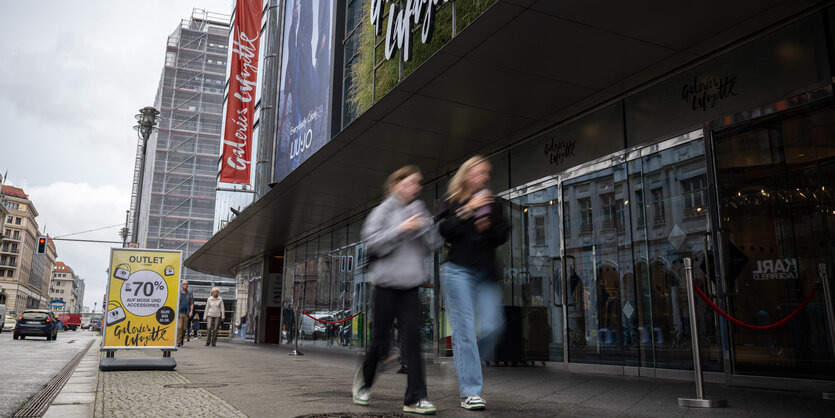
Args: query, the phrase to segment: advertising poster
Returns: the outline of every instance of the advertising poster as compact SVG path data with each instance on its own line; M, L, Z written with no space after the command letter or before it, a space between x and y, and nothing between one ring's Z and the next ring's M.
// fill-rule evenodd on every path
M181 251L113 248L111 254L102 345L106 349L143 348L175 348L181 265Z
M300 0L286 0L285 5L285 16L279 94L279 103L274 174L273 181L277 183L330 140L330 111L334 21L333 12L336 2L320 2Z
M247 318L248 325L246 331L246 339L255 339L259 323L261 307L261 289L262 281L260 277L249 279L248 285Z

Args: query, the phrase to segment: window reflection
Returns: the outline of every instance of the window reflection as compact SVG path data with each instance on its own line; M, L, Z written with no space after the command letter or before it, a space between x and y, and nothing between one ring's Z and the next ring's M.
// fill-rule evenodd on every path
M703 284L707 226L705 189L706 170L703 141L697 140L562 182L565 259L566 307L570 361L651 367L692 368L687 315L686 295L682 279L682 258L690 257L703 269L696 272L696 281ZM696 306L704 317L699 320L704 343L705 369L718 369L720 365L714 315ZM645 201L644 190L650 190L649 202Z

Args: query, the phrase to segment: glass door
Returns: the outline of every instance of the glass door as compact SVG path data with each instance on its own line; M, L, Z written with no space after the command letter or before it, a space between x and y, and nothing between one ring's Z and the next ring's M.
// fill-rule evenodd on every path
M568 331L569 359L573 362L638 366L638 337L635 279L632 273L632 232L629 221L628 210L630 190L625 162L563 182L563 199L564 269Z
M795 312L810 292L818 277L821 262L831 274L835 245L835 206L833 199L835 179L835 108L798 112L785 112L769 119L714 134L719 213L722 225L723 267L728 294L728 309L733 316L751 325L769 325ZM826 321L826 302L820 291L803 310L787 324L771 329L757 331L730 324L734 372L744 374L831 379L835 374L835 364Z
M563 314L561 293L561 263L560 204L557 186L551 186L511 199L510 216L512 232L510 246L511 252L510 269L506 268L504 274L504 301L508 322L507 336L519 340L519 350L524 361L563 361Z

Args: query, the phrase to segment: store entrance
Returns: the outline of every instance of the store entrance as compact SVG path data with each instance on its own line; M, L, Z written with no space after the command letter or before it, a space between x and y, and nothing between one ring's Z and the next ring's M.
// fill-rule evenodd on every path
M822 265L831 277L835 252L835 121L835 108L782 114L738 128L714 133L719 214L723 246L722 263L729 313L749 325L770 325L797 310L817 282ZM755 330L729 324L734 373L741 374L830 379L835 375L835 365L826 314L826 301L819 291L807 306L785 325L765 330Z

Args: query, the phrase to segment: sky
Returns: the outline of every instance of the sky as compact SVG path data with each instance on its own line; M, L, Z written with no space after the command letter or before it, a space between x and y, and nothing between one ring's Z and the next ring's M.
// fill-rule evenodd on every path
M0 173L8 173L6 184L23 188L39 213L36 220L42 232L56 237L112 226L99 231L75 235L66 238L120 241L118 234L130 205L130 195L137 141L134 116L141 107L153 105L164 60L167 38L183 19L190 18L193 7L230 15L234 0L148 0L141 2L102 0L49 0L40 2L0 1L0 10L0 103ZM86 282L84 305L100 309L106 285L110 249L114 244L72 242L56 240L58 260L66 263Z

